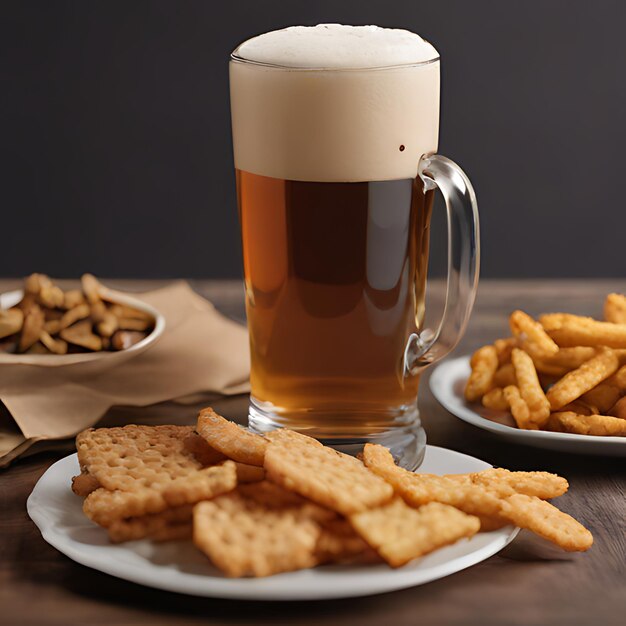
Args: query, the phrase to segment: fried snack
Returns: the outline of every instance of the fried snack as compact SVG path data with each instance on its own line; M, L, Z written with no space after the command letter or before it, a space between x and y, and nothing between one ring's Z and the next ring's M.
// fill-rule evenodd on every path
M62 317L56 320L51 320L45 323L44 328L49 334L53 335L57 334L62 330L72 325L82 319L87 318L90 314L90 309L88 305L84 304L79 304L65 312Z
M617 417L622 419L626 419L626 397L622 397L621 399L617 401L611 409L609 413L610 416Z
M434 502L416 509L407 506L401 498L396 498L389 503L380 507L351 515L349 521L361 537L392 567L399 567L418 557L422 556L462 538L471 537L479 531L480 525L479 519L473 516L467 515L452 507Z
M607 295L604 306L604 317L607 322L622 324L626 324L626 296L622 294L612 293Z
M138 309L135 309L126 305L118 303L112 303L110 310L117 318L136 319L152 322L153 321L151 315ZM106 296L106 293L101 295Z
M88 303L92 305L99 303L101 300L101 292L104 290L98 280L92 274L86 273L81 278L81 282L82 290Z
M576 325L586 325L595 321L593 318L589 317L566 313L550 313L539 316L539 322L548 333L553 330L558 330L566 323Z
M318 564L339 563L369 563L380 561L378 555L355 531L348 521L344 518L337 517L321 524L321 531L315 547L315 557Z
M265 453L269 443L264 437L253 433L217 414L211 407L200 410L196 429L199 435L203 437L212 448L220 452L232 460L249 465L263 466Z
M37 273L33 273L25 279L25 283L24 288L25 293L37 296L40 292L43 287L51 286L52 282L46 275Z
M478 472L464 475L471 483L485 487L501 497L505 497L519 493L544 499L551 499L562 495L569 489L567 480L555 474L544 472L529 472L511 471L501 468L493 468ZM446 475L446 478L454 479L457 475Z
M545 424L549 418L550 412L550 405L548 400L542 389L534 364L530 356L520 349L514 348L512 354L512 361L514 368L520 394L528 408L530 421L539 427Z
M501 366L505 365L510 362L511 355L513 347L518 347L518 341L516 337L511 337L504 339L498 339L493 343L498 359L499 365Z
M482 399L482 403L484 407L495 410L504 411L509 410L509 404L505 397L503 389L499 387L496 387L484 395Z
M293 440L273 441L266 450L264 466L270 480L319 504L344 515L348 515L381 505L392 498L393 492L391 485L368 469L357 459L330 448L304 443L294 438Z
M582 395L580 399L585 403L596 408L596 411L604 414L611 410L611 409L621 396L621 389L606 382L601 383L588 392Z
M524 429L539 429L535 422L531 421L530 416L530 412L528 406L522 397L519 388L513 385L511 385L504 388L503 393L506 400L510 407L511 413L518 427Z
M500 516L492 516L476 515L480 522L480 532L489 532L501 529L502 528L511 524L510 521Z
M42 306L53 309L63 307L64 299L64 292L57 286L51 284L42 287L38 294L38 301Z
M192 427L172 426L132 426L98 429L89 429L79 434L76 441L79 461L82 468L97 480L101 487L88 495L84 503L83 510L90 519L103 526L108 526L116 519L161 512L171 506L192 503L221 494L236 487L236 468L231 462L205 468L184 447L184 438L192 432Z
M194 431L188 434L183 440L184 449L189 452L200 462L202 466L206 466L215 465L228 459L228 457L211 447L204 438Z
M470 362L472 371L465 387L465 396L468 401L472 402L480 400L484 394L488 392L493 386L493 379L499 365L497 353L494 346L490 345L481 348L473 354Z
M44 323L44 316L43 312L39 306L35 304L28 311L25 315L18 347L20 352L25 352L39 340Z
M245 464L237 462L235 462L237 480L238 484L245 483L256 483L265 480L265 472L264 468L252 465Z
M131 318L116 318L117 326L120 330L139 331L147 331L152 324L152 321L150 320Z
M592 534L583 526L573 518L547 502L535 497L521 494L516 494L503 500L501 514L519 527L527 529L552 542L567 551L584 551L590 548L593 542Z
M82 282L85 293L81 290L73 290L65 293L44 274L32 274L25 280L24 295L18 305L9 311L0 310L0 341L7 336L11 339L0 344L0 351L4 353L55 354L61 355L71 352L126 349L145 338L154 326L154 319L147 313L135 310L125 305L111 304L105 299L114 296L91 275L83 275ZM119 319L114 311L124 315ZM57 338L61 332L65 337ZM138 330L118 330L124 328Z
M557 410L577 399L613 374L617 370L619 363L617 358L613 351L604 349L602 352L576 369L567 374L550 388L546 394L552 410Z
M322 531L315 517L315 508L310 504L267 506L237 491L195 505L193 515L193 542L223 572L230 577L253 576L258 577L311 567L317 564L316 545Z
M493 379L493 386L503 388L510 385L517 385L517 381L515 375L515 371L512 363L510 362L500 366L496 372Z
M158 542L191 539L192 535L192 527L193 505L185 505L168 509L160 513L150 514L142 516L116 520L107 528L110 540L114 543L137 540L145 538Z
M81 290L76 289L74 290L70 290L64 293L64 299L62 307L67 310L70 310L79 306L86 303L85 298Z
M626 324L618 324L598 321L588 318L573 319L569 317L561 320L560 324L547 332L560 347L586 346L602 346L611 348L622 349L626 348Z
M610 377L605 381L606 383L616 387L623 391L626 391L626 365L621 367ZM618 360L620 355L615 355L618 356Z
M547 334L542 325L521 310L516 310L510 316L509 321L512 332L517 339L522 341L526 349L533 352L540 358L545 358L555 355L559 350L559 348L552 338Z
M13 308L6 310L0 310L0 339L4 338L17 333L21 330L24 320L24 314L22 310L18 308Z
M551 415L549 426L552 431L595 436L626 436L626 419L611 416L595 414L589 415L581 415L571 412L556 412Z
M363 453L363 460L366 466L391 485L396 493L412 506L419 507L432 502L438 502L453 506L468 514L474 515L498 517L500 509L500 499L483 487L473 484L468 480L459 481L436 475L419 474L408 471L396 465L388 449L376 444L366 444Z
M88 471L84 470L80 474L72 478L72 491L77 495L81 497L86 497L92 492L101 487L99 481L92 476Z
M60 331L60 337L68 343L82 347L92 351L100 351L102 348L102 339L97 335L92 332L92 325L90 320L84 320Z
M44 346L52 353L61 355L67 353L68 347L67 343L61 339L55 339L48 333L44 329L40 333L39 339Z
M281 428L269 432L265 434L265 438L271 442L283 442L296 441L297 443L310 444L321 448L324 445L316 439L292 430Z

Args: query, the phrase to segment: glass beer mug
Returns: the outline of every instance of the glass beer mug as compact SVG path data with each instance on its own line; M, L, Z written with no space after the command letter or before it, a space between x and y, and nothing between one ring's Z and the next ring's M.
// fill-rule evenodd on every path
M431 45L412 32L374 27L323 26L295 27L262 35L240 45L231 55L230 76L234 154L244 262L246 304L251 356L251 391L249 426L259 433L284 426L315 437L342 450L355 451L367 441L385 444L404 467L416 467L423 457L425 441L417 407L419 376L424 367L448 354L463 334L473 305L479 268L478 216L475 195L467 177L456 164L437 154L439 115L439 55ZM438 189L446 203L448 223L447 295L442 319L433 329L425 325L425 299L429 246L429 227L434 195Z

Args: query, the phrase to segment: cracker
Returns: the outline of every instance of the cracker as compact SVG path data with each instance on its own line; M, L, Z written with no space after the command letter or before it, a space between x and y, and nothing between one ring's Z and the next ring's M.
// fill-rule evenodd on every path
M204 438L194 431L188 434L183 441L184 448L189 452L204 466L214 465L227 460L226 456L211 447Z
M325 507L346 515L381 505L393 496L393 488L379 477L365 467L361 461L331 448L303 443L294 438L288 441L273 441L265 453L265 468L269 479L289 490L294 491Z
M237 481L239 483L254 483L262 481L265 479L265 470L261 467L235 462Z
M265 434L265 438L271 442L286 441L295 441L321 447L323 444L316 439L289 429L276 429Z
M410 507L400 498L396 498L391 502L378 508L354 514L349 517L350 523L366 542L374 548L387 563L393 567L399 567L418 557L422 556L465 537L470 537L479 531L480 523L478 518L464 513L450 506L433 502L417 509Z
M88 495L82 507L86 515L100 525L109 526L116 519L160 512L170 507L195 502L215 496L235 488L236 484L236 470L233 462L204 469L199 461L185 449L184 440L192 431L192 427L176 426L144 426L131 425L123 427L96 429L88 429L77 436L77 448L80 465L102 486Z
M169 506L179 506L213 498L217 495L227 492L235 488L237 483L237 471L234 462L227 461L218 466L210 466L184 476L175 479L163 488L163 497Z
M521 494L516 494L505 499L502 504L501 514L517 526L527 529L552 542L567 551L584 551L590 548L593 542L592 534L576 520L567 514L559 510L551 504L535 497Z
M307 510L306 505L270 508L236 491L205 502L201 502L194 507L193 520L193 540L196 546L209 557L213 564L230 577L252 576L258 577L312 567L317 563L315 549L320 533L319 525Z
M112 542L117 543L147 538L156 541L168 541L192 538L192 523L193 505L184 505L180 507L171 508L159 513L116 520L108 527L107 531Z
M349 522L344 518L338 517L322 524L320 534L315 547L315 554L318 564L341 563L368 563L380 561L378 555L355 531Z
M394 462L390 452L385 447L375 444L366 444L363 455L365 465L392 485L395 492L411 505L419 507L432 502L438 502L453 506L468 514L486 516L498 516L500 509L500 498L482 486L472 484L470 479L457 480L435 475L413 473L397 466Z
M207 442L210 446L232 460L250 465L263 466L263 461L268 442L264 437L253 433L219 415L211 408L205 408L200 412L196 430Z

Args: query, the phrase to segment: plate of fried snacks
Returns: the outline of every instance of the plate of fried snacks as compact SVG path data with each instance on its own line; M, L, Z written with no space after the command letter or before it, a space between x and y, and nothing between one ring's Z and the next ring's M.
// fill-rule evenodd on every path
M520 528L526 528L567 551L585 551L593 544L592 534L577 521L547 501L568 491L567 479L547 472L511 472L450 450L429 446L418 474L397 466L387 447L367 443L359 459L339 452L305 435L283 429L262 436L249 431L207 409L202 409L194 426L137 426L89 429L77 435L77 452L53 464L38 482L27 502L28 512L47 542L75 561L114 576L156 588L200 596L265 600L297 600L364 596L419 585L465 569L493 555L513 540Z
M130 295L106 288L91 274L83 275L80 288L64 291L44 274L33 274L25 279L24 289L0 294L0 364L19 364L49 366L68 365L78 363L97 362L100 369L116 364L144 351L160 338L165 326L165 319L153 307Z
M448 360L438 366L430 378L431 390L439 402L452 413L467 422L519 442L545 448L584 453L626 456L626 295L608 294L604 306L604 321L561 312L542 315L536 320L520 310L514 311L509 319L512 336L495 340L493 344L481 347L471 356Z

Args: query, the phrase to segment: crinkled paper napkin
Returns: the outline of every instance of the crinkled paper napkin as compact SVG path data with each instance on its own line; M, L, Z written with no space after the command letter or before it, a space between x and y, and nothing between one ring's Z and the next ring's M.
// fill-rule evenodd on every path
M0 467L4 467L23 454L36 442L64 440L93 425L113 406L146 406L170 400L181 399L197 394L235 395L249 391L249 356L247 331L245 327L221 315L212 304L194 292L187 283L179 282L160 289L134 296L153 306L166 318L166 328L160 339L146 351L110 369L95 374L77 364L66 366L50 367L27 365L0 365L0 400L5 407L4 415L0 415Z

